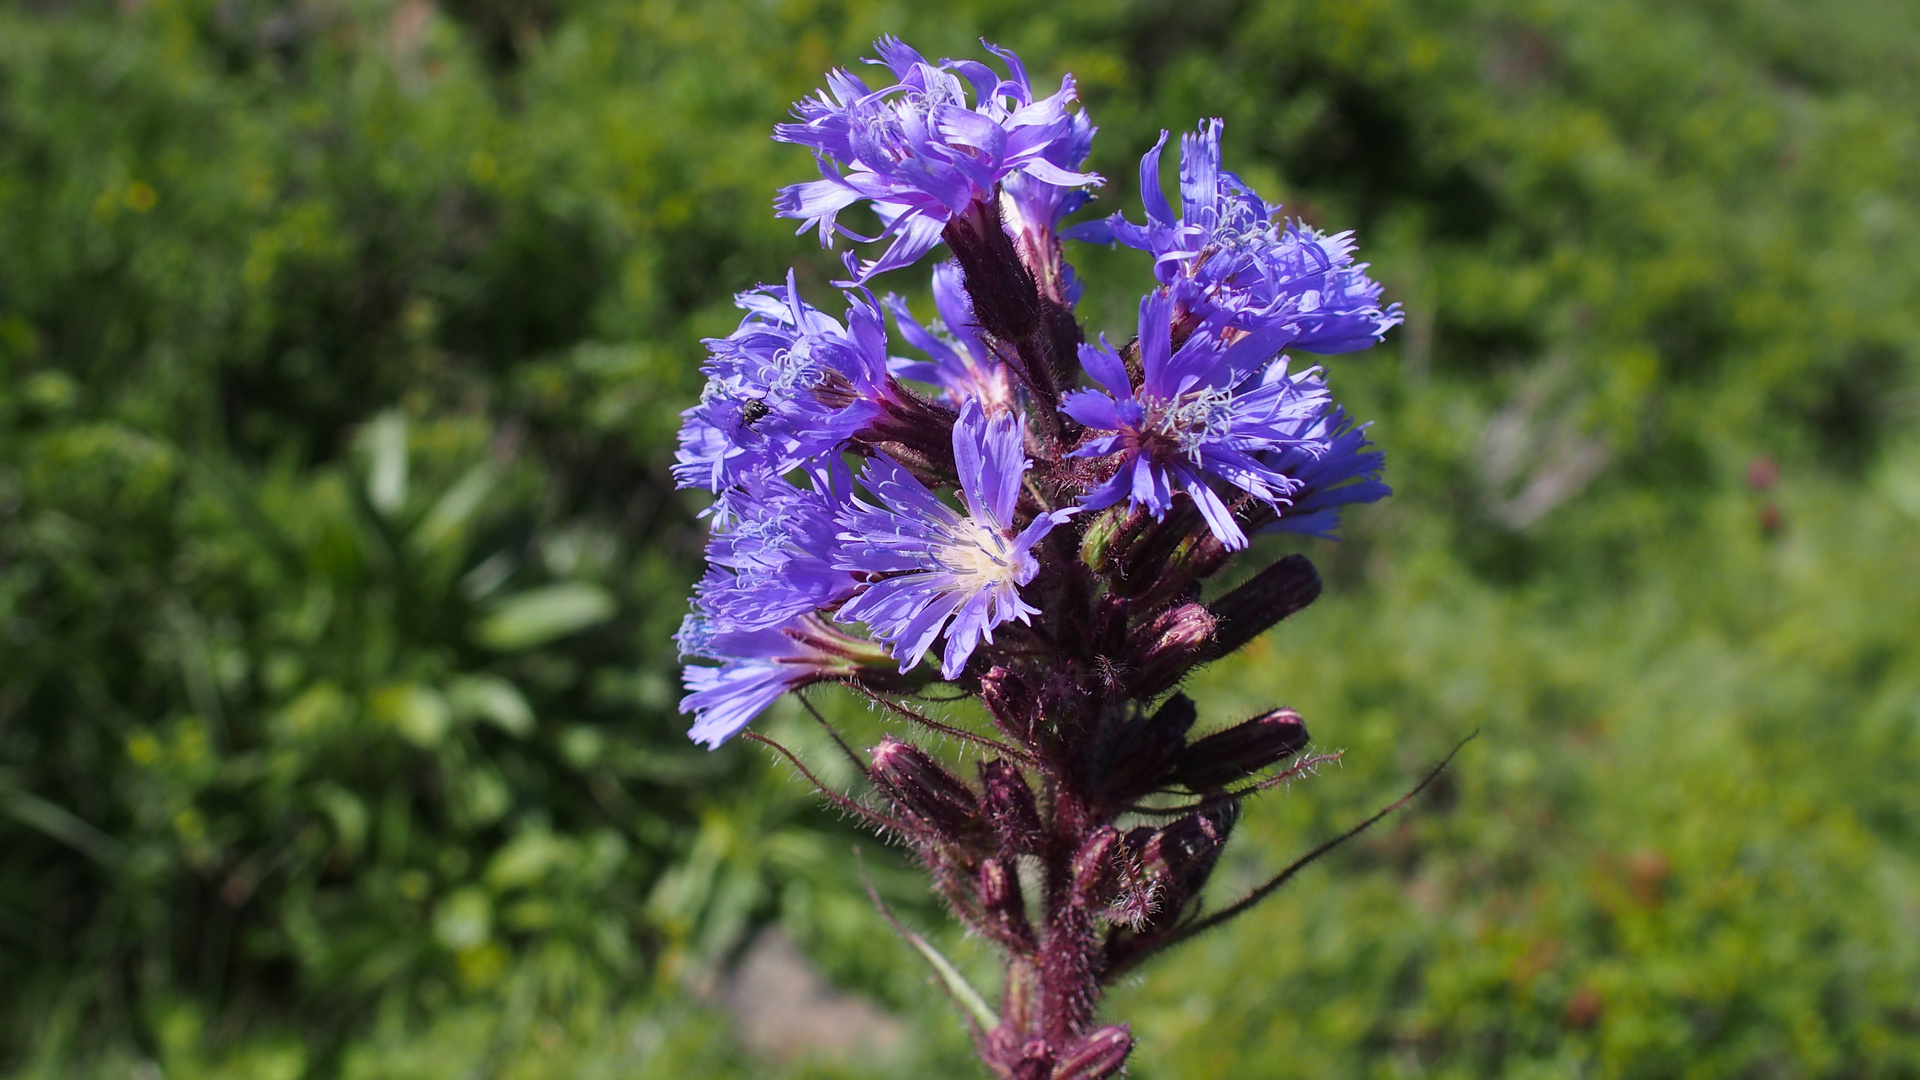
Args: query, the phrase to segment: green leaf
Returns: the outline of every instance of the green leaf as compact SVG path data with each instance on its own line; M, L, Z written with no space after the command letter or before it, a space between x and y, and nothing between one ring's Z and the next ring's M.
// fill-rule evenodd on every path
M1000 1025L1000 1018L979 992L952 963L932 945L917 933L901 929L903 936L930 964L948 991L973 1017L983 1030L992 1031Z
M64 808L18 788L0 787L0 807L10 816L69 846L105 867L116 870L124 863L127 855L125 843L100 831Z
M538 646L604 621L615 613L616 606L612 597L600 587L585 583L564 583L510 596L480 624L476 635L483 644L500 651L512 651Z
M484 720L517 737L525 737L535 729L535 716L524 696L512 682L494 675L474 674L455 677L446 686L446 697L456 716L465 719Z
M531 829L515 837L490 862L484 874L486 884L500 892L536 884L558 865L574 856L573 846L543 830Z
M379 511L390 516L399 512L405 504L408 486L407 417L398 411L387 411L368 422L362 435L370 460L367 482L368 501Z
M435 501L414 531L413 539L420 548L431 551L447 547L459 538L463 530L494 487L496 474L491 464L483 463L473 467Z
M490 936L493 912L491 900L484 891L469 885L454 891L437 905L433 917L433 933L437 941L449 950L457 951L483 944Z
M452 712L446 699L435 690L416 684L397 684L382 688L373 694L369 703L374 716L396 728L403 737L418 746L429 747L436 745L443 739L451 723Z

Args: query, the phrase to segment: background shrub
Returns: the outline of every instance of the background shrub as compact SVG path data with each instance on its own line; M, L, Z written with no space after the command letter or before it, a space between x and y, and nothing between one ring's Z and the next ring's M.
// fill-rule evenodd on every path
M157 1068L172 1076L765 1075L695 994L760 925L778 923L833 977L914 1018L916 1051L874 1073L970 1076L963 1033L865 904L846 853L855 836L788 775L739 746L711 756L684 742L670 645L697 554L692 513L665 476L677 411L697 391L698 339L732 326L731 293L792 265L818 291L838 266L771 218L772 187L808 175L804 155L764 137L786 106L883 31L956 55L982 34L1020 50L1040 79L1073 70L1097 124L1102 211L1137 205L1135 160L1162 127L1223 115L1228 165L1323 228L1352 228L1410 321L1382 351L1329 364L1332 383L1387 451L1395 499L1354 516L1343 544L1306 546L1331 582L1324 600L1198 686L1212 723L1284 700L1346 764L1252 814L1243 862L1222 875L1222 896L1389 797L1463 734L1482 732L1436 798L1127 992L1146 1076L1920 1076L1920 606L1920 434L1915 434L1920 25L1906 5L1385 0L1064 4L550 0L156 0L16 6L0 13L0 957L0 1064L45 1076ZM1094 324L1124 329L1147 270L1131 253L1080 249ZM867 843L882 889L921 927L939 913ZM804 748L809 729L791 712L769 721Z

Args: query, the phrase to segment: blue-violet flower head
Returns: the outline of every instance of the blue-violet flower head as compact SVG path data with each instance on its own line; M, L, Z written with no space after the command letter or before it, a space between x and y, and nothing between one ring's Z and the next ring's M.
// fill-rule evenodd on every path
M679 712L696 714L689 738L713 748L732 736L785 692L823 681L850 676L877 657L873 646L829 626L814 615L800 615L776 627L757 630L727 630L697 612L686 617L676 638L682 656L718 660L719 666L687 665L682 676L688 693L680 701Z
M862 292L848 292L849 309L845 325L801 299L790 271L785 286L761 286L736 298L747 314L737 329L725 339L708 339L707 384L698 405L685 411L674 472L678 485L726 493L750 476L784 473L829 453L866 426L884 408L894 391L888 372L886 334L880 311ZM730 494L723 494L718 516L725 517Z
M836 231L860 241L894 238L881 258L857 267L855 281L913 263L936 245L948 220L974 202L992 199L1002 181L1021 176L1065 190L1101 182L1098 175L1076 171L1093 130L1080 113L1067 111L1076 99L1070 76L1052 96L1036 100L1024 69L1012 52L987 45L1008 64L1010 76L1003 79L984 63L960 60L929 61L890 35L874 44L895 82L875 90L845 68L829 72L827 88L793 106L798 123L778 124L774 138L808 147L815 156L823 179L782 188L776 200L777 213L817 229L823 246L831 246ZM876 237L861 237L837 224L837 213L862 200L870 201L884 227ZM1024 179L1014 186L1043 215L1052 193L1029 190Z
M729 630L764 630L843 600L858 588L852 574L831 565L838 545L838 514L850 494L851 475L837 458L805 470L809 485L796 484L779 475L748 477L729 494L729 520L716 522L707 547L708 572L696 587L696 607L713 625Z
M1297 222L1278 222L1279 206L1267 204L1235 174L1221 168L1220 120L1214 118L1181 139L1181 213L1177 218L1160 190L1159 163L1167 132L1142 159L1139 175L1147 222L1135 226L1119 214L1067 230L1068 237L1097 242L1115 242L1154 254L1156 277L1186 312L1209 324L1243 330L1285 325L1291 329L1290 347L1321 354L1344 353L1378 344L1387 330L1403 321L1399 305L1380 307L1381 286L1366 275L1367 264L1353 262L1355 243L1350 232L1329 235Z
M1278 521L1261 531L1288 532L1331 538L1339 526L1340 507L1377 501L1391 494L1391 489L1379 479L1385 458L1365 437L1365 425L1355 425L1342 408L1336 406L1301 429L1299 444L1265 454L1262 461L1274 470L1289 477L1296 485L1286 506L1280 509Z
M874 638L889 645L903 673L920 662L944 628L947 640L941 666L943 678L956 679L980 642L992 643L994 628L1014 618L1026 623L1038 610L1022 600L1018 589L1032 580L1040 568L1032 547L1074 510L1043 512L1016 533L1015 511L1028 461L1023 455L1024 418L1008 411L988 415L975 400L963 406L952 436L964 513L951 508L905 469L882 454L870 460L861 480L873 503L855 497L841 518L844 529L836 566L880 577L837 611L843 622L865 622Z
M1125 363L1105 340L1080 347L1081 364L1103 389L1070 392L1062 401L1062 410L1092 431L1070 457L1118 458L1112 478L1087 493L1080 505L1092 511L1126 500L1160 518L1171 508L1175 491L1187 492L1219 541L1231 550L1246 547L1247 538L1228 505L1209 483L1215 479L1278 508L1298 484L1262 460L1262 455L1301 444L1303 431L1328 407L1328 395L1315 370L1289 375L1285 357L1273 360L1276 343L1288 337L1285 327L1265 327L1249 333L1217 334L1206 327L1191 333L1176 351L1172 346L1173 299L1157 290L1144 297L1140 309L1138 343L1143 380L1133 388Z

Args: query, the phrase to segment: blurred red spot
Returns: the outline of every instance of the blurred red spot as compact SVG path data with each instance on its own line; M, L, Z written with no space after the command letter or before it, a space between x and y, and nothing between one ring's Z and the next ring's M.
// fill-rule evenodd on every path
M1587 1030L1597 1023L1603 1012L1603 1003L1599 993L1589 986L1583 985L1576 989L1566 1005L1564 1016L1565 1022L1568 1026L1580 1030Z
M1779 471L1777 464L1771 457L1762 456L1752 460L1748 465L1746 471L1746 481L1749 487L1756 491L1767 491L1778 481Z

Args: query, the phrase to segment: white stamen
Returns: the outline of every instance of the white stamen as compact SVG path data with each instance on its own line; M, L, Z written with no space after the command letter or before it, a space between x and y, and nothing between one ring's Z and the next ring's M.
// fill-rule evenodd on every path
M1201 444L1208 439L1224 436L1230 428L1232 395L1228 389L1209 388L1190 393L1172 402L1162 404L1150 414L1147 431L1174 441L1190 457L1197 458Z
M969 517L954 523L948 531L951 542L937 552L936 557L945 568L956 574L981 580L969 587L983 589L995 584L1014 583L1016 570L1010 551L1010 540L1000 531Z

